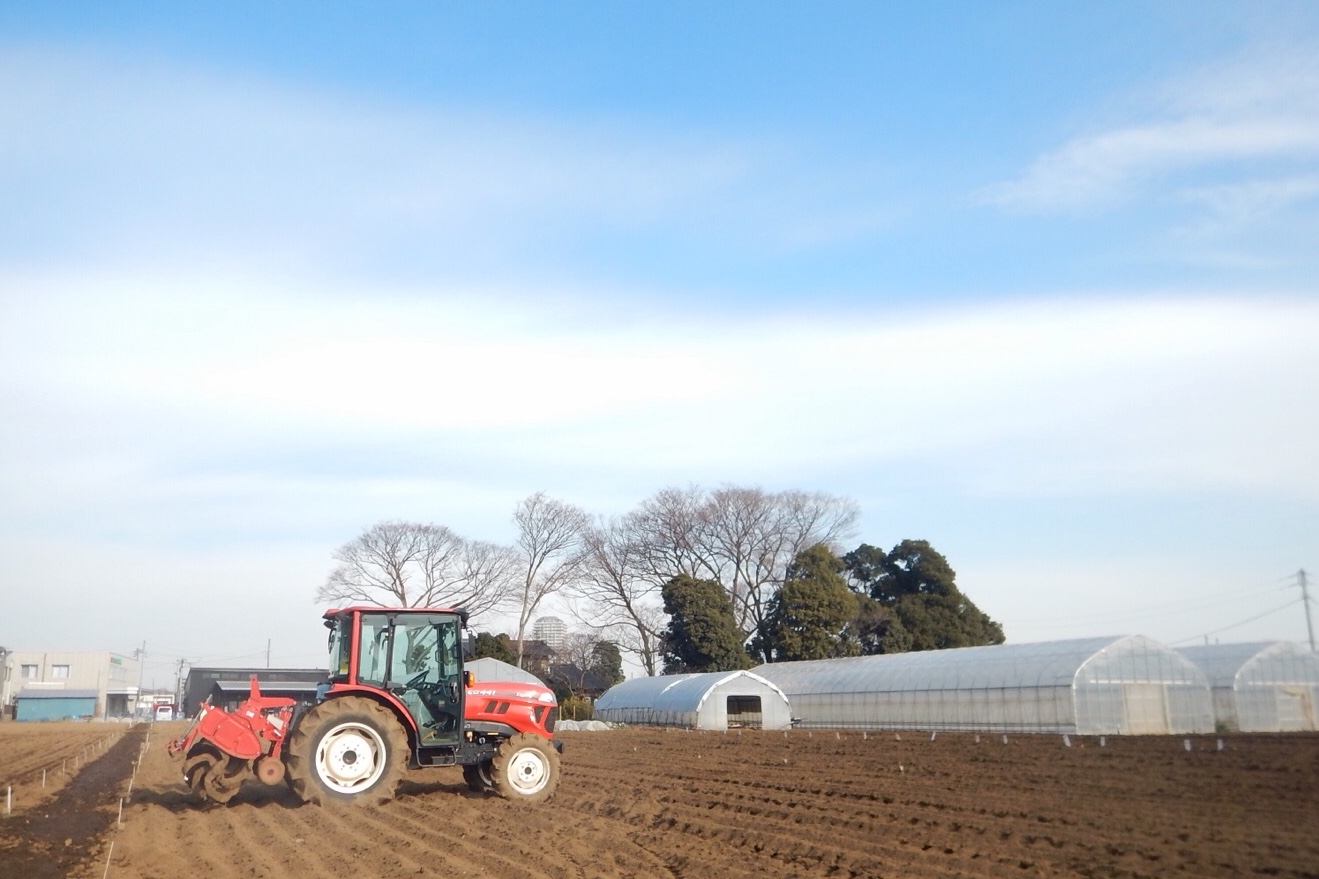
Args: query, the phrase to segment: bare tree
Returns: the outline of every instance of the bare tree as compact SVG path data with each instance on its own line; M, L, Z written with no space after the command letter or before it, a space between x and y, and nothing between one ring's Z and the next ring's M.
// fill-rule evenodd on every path
M339 564L316 593L316 600L323 603L360 604L405 607L464 606L473 616L496 609L508 602L518 557L511 548L460 537L446 527L398 521L380 522L335 552L333 557Z
M658 587L679 574L686 573L694 577L718 577L718 562L711 554L705 528L703 509L706 503L705 492L696 485L685 488L668 488L643 501L638 508L627 516L625 523L639 569Z
M659 581L648 576L650 568L642 554L649 544L638 537L645 532L637 524L637 513L598 524L588 530L584 537L585 556L580 579L575 590L585 601L585 610L574 609L574 615L597 632L610 632L620 648L637 656L649 677L657 674L664 619L659 597Z
M627 520L636 546L631 551L647 578L658 585L680 574L717 580L730 592L740 628L751 634L764 626L768 599L784 579L788 565L798 552L820 542L834 548L854 533L858 510L854 501L825 494L790 491L771 493L759 488L726 485L709 493L695 486L684 489L665 489L643 503Z
M702 510L702 520L710 554L718 559L717 569L721 580L731 595L739 626L745 631L754 629L761 618L761 587L783 577L777 566L776 550L783 540L777 497L759 488L725 486L712 492Z
M522 666L525 649L525 635L527 626L542 601L577 579L584 558L583 537L591 523L589 515L577 507L553 499L538 491L520 503L515 510L513 520L519 532L516 543L520 564L519 581L518 666Z

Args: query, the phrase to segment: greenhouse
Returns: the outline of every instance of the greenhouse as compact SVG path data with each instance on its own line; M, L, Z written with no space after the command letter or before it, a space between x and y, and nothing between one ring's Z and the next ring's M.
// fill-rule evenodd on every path
M464 671L473 672L476 682L488 682L507 681L539 684L545 686L545 682L532 673L521 669L516 666L491 657L482 657L464 661Z
M602 721L642 725L672 726L711 730L740 728L786 729L792 724L788 701L780 689L759 675L746 671L708 673L635 678L616 685L601 696L595 707L595 718Z
M1251 732L1309 731L1319 729L1319 656L1292 642L1280 641L1238 644L1209 645L1179 648L1178 652L1200 668L1210 683L1215 720L1223 730Z
M827 660L762 665L754 671L780 687L789 698L796 727L949 730L1091 734L1156 734L1213 732L1214 723L1207 677L1189 660L1142 635L1021 644L1011 644Z

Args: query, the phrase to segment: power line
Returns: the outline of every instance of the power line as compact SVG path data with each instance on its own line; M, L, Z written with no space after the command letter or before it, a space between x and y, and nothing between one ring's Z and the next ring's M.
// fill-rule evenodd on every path
M1026 626L1052 624L1111 622L1140 619L1166 612L1184 613L1189 599L1182 598L1175 601L1133 608L1126 608L1106 614L1088 614L1059 617L1004 621L1016 625ZM1281 591L1277 584L1281 580L1265 585L1257 585L1215 594L1196 600L1196 607L1201 608L1233 603L1244 597Z
M1273 609L1218 629L1171 642L1168 646L1175 646L1186 642L1209 637L1250 623L1279 612L1295 605L1300 599L1293 599L1282 605Z
M1297 584L1301 590L1302 594L1302 601L1304 605L1310 650L1312 653L1316 652L1315 639L1310 609L1310 599L1308 593L1306 573L1304 569L1300 569L1296 576Z

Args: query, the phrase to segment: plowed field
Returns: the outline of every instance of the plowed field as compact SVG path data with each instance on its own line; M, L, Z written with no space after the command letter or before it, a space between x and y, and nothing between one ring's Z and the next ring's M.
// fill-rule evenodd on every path
M1214 737L1084 738L982 735L803 732L724 734L639 729L565 735L562 785L552 804L532 807L469 792L456 768L411 772L395 800L378 808L320 808L298 804L284 789L250 784L227 806L201 806L186 793L162 745L181 725L155 726L119 829L112 820L127 777L103 791L110 825L71 875L80 879L171 879L204 875L210 879L400 879L420 876L525 879L583 877L915 877L1319 877L1319 735L1235 736Z
M38 806L53 796L89 762L98 758L129 729L126 724L102 723L6 723L0 726L0 795L7 796L12 814L19 814ZM0 809L7 804L0 801Z

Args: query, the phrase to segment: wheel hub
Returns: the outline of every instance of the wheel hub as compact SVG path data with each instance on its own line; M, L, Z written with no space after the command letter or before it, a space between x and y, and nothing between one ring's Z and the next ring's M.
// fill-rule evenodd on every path
M509 777L512 784L525 794L533 794L545 786L549 776L545 762L539 754L531 750L524 750L515 755L510 762L509 769Z
M358 788L370 785L384 768L381 756L384 752L384 745L372 731L358 725L346 725L332 730L324 737L318 750L316 763L318 771L325 783L333 789L343 792L350 792Z

